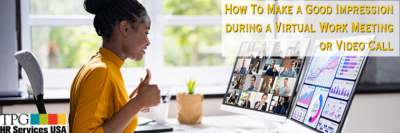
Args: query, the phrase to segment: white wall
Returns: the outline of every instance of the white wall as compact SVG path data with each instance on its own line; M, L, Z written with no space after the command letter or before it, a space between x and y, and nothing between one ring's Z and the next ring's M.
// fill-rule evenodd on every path
M398 103L400 100L400 93L394 93L392 94L365 94L355 95L348 116L348 120L345 127L343 131L346 133L400 133L400 116L399 112L400 108L400 104Z

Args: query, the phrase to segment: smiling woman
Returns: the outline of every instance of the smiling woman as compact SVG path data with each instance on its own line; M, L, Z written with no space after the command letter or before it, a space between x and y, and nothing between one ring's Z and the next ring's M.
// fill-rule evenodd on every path
M151 21L144 7L137 0L85 0L84 5L87 12L95 14L94 25L96 32L103 40L102 45L97 53L88 62L84 64L75 77L71 86L69 124L70 132L132 132L136 129L137 123L137 115L139 111L148 112L150 107L158 106L160 99L160 91L157 85L149 85L151 74L147 69L147 75L143 82L142 81L136 90L129 96L126 90L123 78L120 70L124 62L127 58L137 61L141 61L147 48L150 44L147 34L150 29ZM137 90L138 92L135 98L131 99Z

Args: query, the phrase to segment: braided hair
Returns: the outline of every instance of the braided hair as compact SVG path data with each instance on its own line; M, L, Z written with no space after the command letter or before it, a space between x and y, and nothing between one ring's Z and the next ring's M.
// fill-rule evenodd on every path
M136 0L85 0L84 5L85 10L90 13L95 15L94 21L93 23L96 31L99 36L102 36L108 38L111 36L113 26L124 20L125 20L131 23L134 30L136 31L136 27L132 24L134 23L141 19L141 24L145 21L144 17L148 15L145 9L142 4L141 4Z

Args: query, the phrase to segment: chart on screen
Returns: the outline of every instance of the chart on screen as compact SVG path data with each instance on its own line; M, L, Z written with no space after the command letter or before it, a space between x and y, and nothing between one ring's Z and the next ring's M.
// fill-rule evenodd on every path
M334 78L337 69L342 56L342 52L325 52L323 53L316 51L313 58L309 65L310 65L309 71L307 73L305 83L313 84L328 87L330 87ZM322 55L330 55L328 56L320 56Z
M341 99L348 100L351 94L353 89L354 83L353 81L348 81L335 79L333 84L329 92L329 96L334 97Z
M338 124L330 121L326 119L322 118L321 118L318 124L317 129L323 132L328 133L335 133L337 132Z
M322 116L323 116L330 119L334 120L339 123L343 115L344 110L347 104L347 102L339 100L334 99L332 98L328 98L326 104L325 102L325 106L323 110Z
M308 108L308 107L310 103L315 90L315 86L305 85L303 85L303 87L297 102L297 105L307 108Z
M326 89L317 87L313 95L312 102L311 100L310 106L306 115L304 122L304 124L308 125L314 128L316 127L321 114L323 108L327 98L329 91L329 89Z
M292 115L292 118L298 121L303 122L304 118L306 114L306 111L308 110L298 107L296 107Z
M350 52L345 52L340 62L338 71L336 72L336 76L337 78L341 78L355 80L357 77L359 73L360 69L365 57L364 55L368 52L365 50L366 51Z

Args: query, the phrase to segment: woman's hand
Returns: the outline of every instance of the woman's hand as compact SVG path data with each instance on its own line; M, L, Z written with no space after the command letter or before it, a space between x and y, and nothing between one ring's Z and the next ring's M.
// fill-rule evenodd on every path
M157 85L149 85L150 80L151 78L151 74L149 70L147 68L147 75L145 79L144 80L135 91L137 91L137 94L135 98L133 98L120 109L116 114L112 116L112 118L107 121L102 125L105 133L107 133L122 132L126 127L139 112L140 111L145 112L149 112L148 108L157 106L160 102L160 90L159 90ZM131 94L132 97L135 93L134 92L133 95Z
M254 91L257 90L258 90L258 80L255 85Z
M146 77L140 86L138 92L137 96L133 99L136 99L140 106L141 104L142 108L148 108L158 106L160 102L160 90L159 90L157 85L149 85L149 83L151 79L151 74L149 70L147 68L147 75Z
M255 109L258 109L261 101L257 101L259 102L257 103Z

